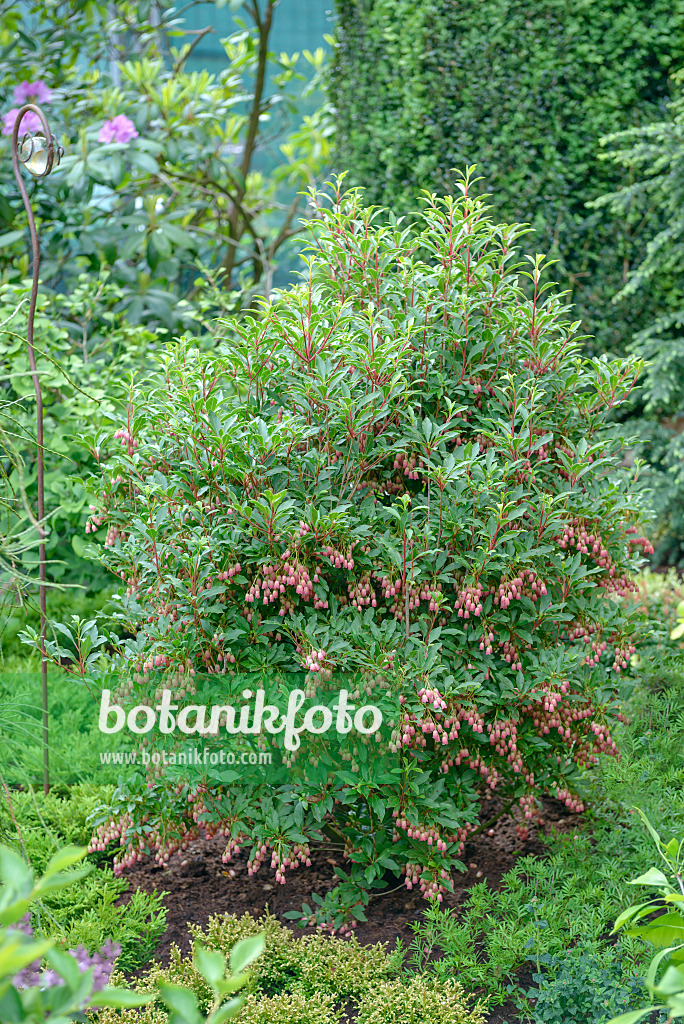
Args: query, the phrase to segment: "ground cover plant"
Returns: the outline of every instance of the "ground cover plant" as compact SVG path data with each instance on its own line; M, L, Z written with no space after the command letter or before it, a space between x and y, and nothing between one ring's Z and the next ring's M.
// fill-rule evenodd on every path
M650 546L639 530L639 494L618 463L623 442L605 419L628 395L641 368L638 362L583 359L568 309L541 283L542 259L521 260L514 245L519 229L494 225L466 177L460 199L425 199L422 231L382 223L355 193L312 198L319 208L304 280L235 328L235 337L208 354L184 344L167 349L153 384L132 385L125 419L116 432L83 439L103 470L93 482L93 523L107 532L100 558L123 582L120 620L136 639L122 643L113 667L119 678L114 698L124 705L157 704L162 690L198 703L213 693L240 703L244 686L262 679L268 699L286 699L298 681L311 699L330 704L343 690L381 707L392 731L377 743L355 733L341 738L338 765L315 736L293 751L265 778L236 781L235 774L204 767L187 784L180 773L129 775L104 816L96 846L124 839L119 868L154 847L162 860L204 828L226 834L228 859L236 845L250 844L255 870L269 851L280 872L307 857L307 843L331 828L349 858L351 875L313 916L339 925L388 869L437 899L477 819L485 787L520 807L528 823L536 814L535 796L548 791L576 810L578 767L616 749L609 729L620 713L614 697L635 646L635 624L614 596L631 588L630 576ZM66 641L50 650L55 659L75 650ZM534 298L524 297L523 274L530 276Z
M135 971L147 963L165 927L166 912L162 904L162 894L133 891L123 900L130 887L125 879L114 876L109 865L100 858L90 858L101 862L74 887L44 894L33 913L32 925L35 935L53 940L59 947L68 949L83 948L92 956L108 943L117 945L117 965L124 971ZM5 798L0 806L0 841L21 856L37 875L41 875L51 861L67 844L86 848L92 834L91 816L94 810L111 792L111 787L89 784L81 784L68 787L55 786L47 796L41 791L5 789Z
M253 965L245 1003L236 1019L243 1024L335 1024L345 1013L360 1024L376 1024L381 1020L396 1024L485 1024L485 1002L467 996L460 984L450 979L446 984L430 979L401 977L401 955L391 954L383 944L363 948L355 941L314 935L298 940L268 912L262 917L228 915L211 917L206 929L190 926L193 942L208 950L223 951L260 933L264 938L264 953ZM209 1004L211 992L196 966L175 947L168 966L153 965L135 986L142 995L160 990L164 984L180 985L195 992L201 1011ZM97 1024L166 1024L167 1017L162 1008L152 1004L141 1011L132 1010L119 1017L105 1009L96 1016ZM112 981L122 982L122 976L115 974Z
M133 746L123 737L106 736L98 728L94 694L63 669L51 665L48 676L51 726L49 745L52 785L60 787L81 783L103 785L116 784L120 770L111 754L121 753ZM14 656L6 660L0 674L0 775L10 787L42 784L41 672L38 659Z

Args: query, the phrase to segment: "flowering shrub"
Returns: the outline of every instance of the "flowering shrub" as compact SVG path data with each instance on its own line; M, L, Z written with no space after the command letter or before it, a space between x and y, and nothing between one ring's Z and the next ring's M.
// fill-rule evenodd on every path
M131 322L173 331L187 328L183 299L195 300L198 261L211 269L212 282L234 308L240 308L245 287L268 293L277 264L291 259L298 216L306 212L300 192L320 175L328 156L330 127L326 113L310 110L309 87L323 66L324 48L292 55L274 52L272 30L276 0L262 0L242 7L240 20L221 42L226 55L214 73L187 70L194 44L177 42L186 29L182 12L168 2L155 3L156 20L148 2L90 0L72 4L47 4L31 0L18 8L5 2L0 19L0 113L3 137L11 134L20 105L32 101L43 105L53 133L66 153L52 175L34 183L32 201L41 225L42 285L59 294L70 294L79 273L108 274L125 290L116 310ZM8 169L0 179L0 275L15 284L26 274L26 217L11 170L8 141L0 138L0 151ZM23 117L21 133L40 129L39 117L30 111ZM98 309L93 327L107 324L106 307ZM203 31L211 31L211 18L206 14ZM91 297L97 306L97 285L93 283Z
M201 768L192 779L154 768L125 782L94 844L120 841L119 869L152 847L163 862L202 828L226 835L226 861L246 843L255 870L269 851L280 876L307 856L308 843L324 832L344 846L352 874L339 873L347 911L385 871L403 872L406 884L440 900L487 789L520 808L522 837L537 814L537 796L547 792L580 811L576 768L616 751L609 726L618 713L613 697L635 647L636 633L616 595L635 588L631 575L651 546L638 530L639 502L632 482L618 466L621 443L605 419L630 393L641 364L583 358L567 310L558 297L545 298L540 256L523 272L514 247L520 228L492 224L482 199L471 199L466 178L461 199L427 197L420 233L381 225L355 192L311 199L319 208L302 285L284 291L234 330L234 338L207 356L186 345L169 346L154 382L132 387L127 418L115 432L84 439L100 466L92 522L107 533L101 559L123 582L121 621L135 638L120 646L117 699L124 705L155 704L168 688L179 705L210 691L238 701L246 683L285 696L300 684L320 704L348 690L355 703L367 698L382 709L389 732L377 741L351 733L332 751L313 737L297 751L283 751L282 735L269 742L285 756L280 769L256 780ZM520 273L532 278L534 299L523 298Z

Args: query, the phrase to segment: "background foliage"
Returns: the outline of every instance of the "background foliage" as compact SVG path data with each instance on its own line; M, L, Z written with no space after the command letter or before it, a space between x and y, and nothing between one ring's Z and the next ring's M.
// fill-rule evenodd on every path
M161 339L184 329L212 345L217 315L237 314L253 300L255 291L269 293L278 264L292 258L291 239L306 208L301 188L315 181L327 158L329 126L324 113L300 114L300 99L309 91L321 65L324 50L292 56L270 50L274 0L234 6L236 31L222 42L226 68L216 75L185 71L193 42L176 49L184 24L169 4L81 2L51 3L0 4L0 111L6 114L20 104L14 91L29 82L41 82L42 104L66 153L60 167L46 179L28 182L42 249L37 348L45 411L49 579L83 586L90 595L103 589L105 577L81 558L83 533L88 511L84 489L74 480L90 467L73 440L85 424L95 430L111 416L127 373L145 370ZM20 536L32 526L27 508L36 506L35 403L25 344L29 265L26 217L11 171L8 136L0 140L6 173L0 179L0 371L4 400L0 415L0 467L3 475L2 536ZM16 557L16 568L29 573L37 560L35 545ZM124 132L102 141L103 126L124 118ZM279 155L265 167L262 150Z
M461 0L337 0L338 24L330 81L331 96L336 112L336 158L338 166L351 169L353 183L365 185L368 201L391 206L397 213L414 209L417 190L427 187L441 193L453 189L453 170L476 162L490 192L497 219L529 222L535 230L533 248L559 260L555 273L561 287L569 289L586 331L596 336L598 350L622 349L632 334L654 318L661 302L659 286L624 296L616 307L610 305L634 265L643 259L649 226L659 222L660 210L649 205L614 221L605 210L586 209L586 203L630 180L630 170L599 160L599 139L609 133L660 118L669 94L668 78L684 60L684 3L680 0L539 0L484 0L474 5Z
M648 231L645 251L614 301L630 301L634 296L659 295L659 305L643 328L630 340L627 349L648 361L635 414L641 416L640 430L642 442L639 452L648 459L654 504L658 513L655 563L682 563L684 542L684 290L684 118L683 74L674 76L675 95L662 120L610 136L604 141L611 163L629 171L631 182L614 193L601 197L593 206L610 209L617 221L636 215L646 218L649 210L657 213L657 226Z

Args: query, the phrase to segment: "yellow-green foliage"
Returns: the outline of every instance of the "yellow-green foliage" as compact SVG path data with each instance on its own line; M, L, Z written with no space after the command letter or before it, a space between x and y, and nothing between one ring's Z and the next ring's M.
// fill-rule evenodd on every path
M164 967L158 963L153 964L136 986L137 990L144 993L157 990L161 984L168 983L189 988L194 992L198 999L200 1009L207 1011L213 1000L211 988L195 967L191 957L184 958L179 948L175 944L171 946L169 966Z
M406 982L399 981L400 955L388 954L385 945L361 946L355 938L343 940L316 934L298 940L267 911L262 917L224 915L212 917L205 928L189 925L193 941L228 954L238 941L256 934L265 934L265 951L250 970L252 975L244 1007L235 1019L238 1024L335 1024L349 1003L359 1008L358 1024L484 1024L483 1003L471 1006L460 985L418 979ZM183 958L178 947L173 946L168 968L155 963L136 987L141 992L154 991L161 983L168 982L192 989L205 1013L211 1002L210 989L189 958ZM167 1024L167 1015L155 1006L124 1012L120 1018L105 1010L94 1017L95 1024ZM111 984L122 984L123 978L114 976Z
M382 981L361 1000L357 1024L485 1024L485 1004L480 1000L473 1006L468 1005L471 1001L465 995L461 985L452 981L443 983L417 978L406 983L399 980Z
M210 918L205 930L195 924L189 927L193 942L197 941L206 947L216 949L227 955L237 942L253 935L262 934L266 937L264 953L251 967L252 982L250 988L270 994L283 988L282 979L296 976L301 958L298 947L291 932L267 911L258 920L246 913L239 918L235 915L215 915Z
M96 1012L90 1011L87 1016L89 1021L93 1024L168 1024L168 1013L163 1009L158 1008L154 1004L140 1009L125 1009L120 1011L112 1008L107 1008ZM119 984L123 984L123 979L119 977Z
M299 992L269 997L248 996L244 1006L235 1019L236 1024L336 1024L340 1019L340 1011L335 1009L334 1002L331 996L319 993L309 996Z
M394 958L388 957L385 944L361 947L355 937L348 940L332 939L320 934L304 937L298 944L300 960L300 979L297 987L307 993L321 991L334 995L343 1000L350 998L358 999L381 981L396 973Z

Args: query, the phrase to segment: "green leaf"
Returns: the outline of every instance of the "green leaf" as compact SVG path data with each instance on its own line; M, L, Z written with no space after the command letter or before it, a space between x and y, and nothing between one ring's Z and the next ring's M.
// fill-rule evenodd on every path
M208 1017L207 1024L223 1024L223 1022L234 1017L238 1013L244 1002L243 998L238 997L224 1004Z
M20 1024L26 1019L20 997L17 991L13 986L9 986L0 997L0 1019L7 1024Z
M78 986L81 975L78 964L73 956L58 948L52 948L47 954L47 960L68 985L72 990Z
M87 854L87 847L68 846L56 853L49 860L42 877L42 880L48 879L54 874L65 870L82 860Z
M226 964L225 959L221 953L217 951L209 950L197 943L194 953L195 965L204 978L213 986L223 978L226 970Z
M161 983L159 990L160 996L164 1003L182 1019L187 1024L205 1024L199 1011L196 996L189 990L180 986Z
M35 942L26 942L21 939L14 940L10 939L0 949L0 976L14 975L33 961L42 958L54 944L52 940L43 940Z
M151 155L136 148L130 152L131 163L140 170L148 174L155 175L159 173L159 167L157 161Z
M262 934L247 938L237 943L231 952L230 957L230 969L232 974L240 974L256 959L263 953L265 945L265 936Z
M668 886L668 880L662 871L652 866L646 873L631 881L629 884L638 885Z
M14 230L1 235L0 236L0 248L8 247L14 243L23 239L23 232L19 230Z
M11 849L5 846L0 846L0 879L3 883L11 885L17 889L28 882L33 873L21 856Z
M635 1011L631 1011L614 1018L607 1022L607 1024L635 1024L651 1014L657 1007L651 1006L644 1009Z
M121 989L114 987L106 987L93 995L89 1005L96 1007L127 1008L132 1008L145 1005L154 1000L156 997L155 993L141 993L126 989Z

